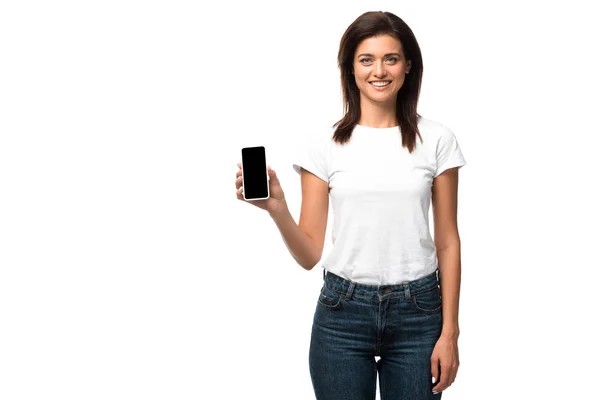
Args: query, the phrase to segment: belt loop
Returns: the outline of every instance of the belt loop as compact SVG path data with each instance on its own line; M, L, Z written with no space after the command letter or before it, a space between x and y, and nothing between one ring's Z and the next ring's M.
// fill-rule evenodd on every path
M404 288L405 300L410 300L411 298L410 290L408 281L403 283Z
M325 268L323 268L323 280L325 280L326 272Z
M348 290L345 296L345 300L350 300L352 297L353 291L355 286L355 282L354 281L350 281L350 286L349 284Z

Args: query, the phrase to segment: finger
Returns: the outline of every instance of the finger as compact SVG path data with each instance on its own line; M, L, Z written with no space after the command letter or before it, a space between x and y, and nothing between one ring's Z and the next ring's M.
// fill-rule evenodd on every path
M439 383L432 388L433 391L440 392L444 390L449 386L448 381L449 383L450 367L446 365L442 365L441 368L441 374Z
M431 360L431 367L432 383L434 384L439 382L439 366L438 361L436 358L435 360Z
M237 198L241 200L246 200L243 197L243 187L241 187L236 190L236 194Z
M458 365L456 365L452 367L450 371L450 375L448 387L449 386L455 381L457 373L458 367Z

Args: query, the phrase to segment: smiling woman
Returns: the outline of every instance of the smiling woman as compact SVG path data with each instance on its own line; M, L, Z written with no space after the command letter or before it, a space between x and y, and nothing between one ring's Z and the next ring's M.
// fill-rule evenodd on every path
M341 39L337 58L344 101L344 117L336 123L334 138L336 143L343 144L348 142L356 125L378 128L398 127L402 138L402 145L410 152L414 151L419 133L417 107L423 72L423 63L420 47L410 27L400 18L390 12L367 12L355 20L344 33Z
M458 294L460 279L460 243L456 221L458 171L466 162L453 132L439 122L420 116L417 111L423 68L419 44L404 20L389 12L367 12L356 19L342 35L338 55L345 116L319 135L311 138L292 166L301 177L302 201L298 225L292 217L275 171L269 170L270 204L262 204L276 224L288 249L298 264L310 272L322 259L330 201L333 205L333 248L322 263L323 285L316 301L309 353L310 376L318 400L375 399L377 374L382 398L415 400L438 399L453 382L458 368ZM429 231L429 206L433 206L435 242ZM237 195L241 200L242 181L236 181Z

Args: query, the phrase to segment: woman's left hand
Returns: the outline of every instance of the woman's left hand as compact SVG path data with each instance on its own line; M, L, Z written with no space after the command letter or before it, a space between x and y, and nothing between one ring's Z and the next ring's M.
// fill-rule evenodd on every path
M454 382L459 365L458 343L456 338L441 335L437 342L432 353L431 360L431 371L432 375L435 379L436 384L432 389L433 393L441 392L450 386ZM441 378L439 371L441 366Z

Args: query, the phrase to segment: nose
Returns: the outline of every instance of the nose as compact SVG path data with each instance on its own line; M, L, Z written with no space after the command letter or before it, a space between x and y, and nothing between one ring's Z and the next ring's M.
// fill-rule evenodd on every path
M385 68L384 70L384 65L382 61L380 61L375 64L375 73L376 77L380 78L386 75Z

